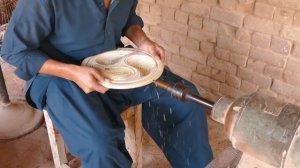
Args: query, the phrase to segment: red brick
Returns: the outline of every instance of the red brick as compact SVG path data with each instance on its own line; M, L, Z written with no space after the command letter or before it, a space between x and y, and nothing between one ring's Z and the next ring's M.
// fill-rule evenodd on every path
M280 67L284 67L283 66L285 62L285 57L282 55L271 52L272 51L262 49L257 47L252 47L250 51L250 56L253 60L254 59L260 60L268 64Z
M137 11L140 12L145 13L149 13L150 11L150 4L149 3L139 2L138 6L137 7Z
M300 100L300 89L297 87L295 87L293 86L278 80L274 80L272 87L272 91L273 90L278 93L285 96L295 99Z
M200 44L200 48L202 52L204 55L213 54L214 52L214 46L216 46L212 43L206 42L201 42Z
M287 62L286 69L293 72L300 73L300 65L299 67L300 63L300 59L292 58L293 57L289 58Z
M189 29L188 33L188 37L193 38L202 42L210 42L215 43L216 41L216 34L208 32L206 32L202 30L193 29Z
M150 26L149 31L149 32L151 35L152 36L157 37L155 38L161 37L161 28L158 26Z
M194 50L198 50L199 48L199 41L189 37L187 37L186 41L186 45L185 46L190 49Z
M241 13L235 12L220 8L217 7L213 7L211 12L210 14L210 18L221 22L224 23L231 25L235 27L241 27L243 22L243 15L242 17Z
M172 39L172 43L173 43L180 46L185 46L186 42L186 40L187 36L181 34L175 33L173 33Z
M193 73L192 76L192 81L201 86L214 90L219 91L220 86L220 82L217 81L205 76Z
M239 0L238 7L237 6L237 11L238 11L245 14L253 14L254 8L254 1L256 0ZM246 1L246 3L242 3L241 1Z
M239 0L239 3L242 4L251 4L255 2L255 0Z
M192 27L192 28L201 29L202 27L202 25L203 19L200 17L192 15L189 15L188 25Z
M283 82L290 84L296 87L299 87L300 81L300 74L298 73L293 72L289 71L284 71L283 76Z
M182 24L187 24L188 22L188 13L178 10L176 10L175 13L175 21Z
M267 64L263 62L258 60L254 60L250 58L249 58L247 62L247 64L246 68L249 69L253 70L254 71L259 73L263 73L266 65Z
M167 20L174 20L175 16L175 9L170 8L166 7L163 7L162 10L162 18L163 18Z
M162 14L162 10L160 6L156 4L152 4L154 5L150 5L150 13L155 16L161 16Z
M145 2L153 4L155 3L155 0L140 0L139 3L141 2Z
M161 32L161 39L167 42L171 43L172 41L173 35L174 33L173 32L168 30L162 29Z
M215 80L222 82L225 82L225 77L226 73L223 71L217 69L213 69L212 67L211 76L210 77Z
M181 9L184 11L189 13L192 14L199 16L207 17L208 16L210 11L210 7L204 4L193 2L184 1L182 5L181 4Z
M218 31L218 35L228 36L233 38L234 36L235 38L236 32L236 28L232 26L226 24L220 23L219 24Z
M293 25L296 26L300 27L300 12L296 12L293 19Z
M203 75L210 77L212 72L212 68L209 66L201 64L197 64L197 73Z
M255 5L255 7L254 14L260 17L262 17L268 19L272 19L273 17L274 12L275 10L275 6L264 3L257 2Z
M184 79L191 80L192 72L193 72L192 69L187 68L173 63L171 62L169 63L168 64L168 65L171 70L171 71L180 76L184 78Z
M252 36L252 45L258 47L264 48L268 48L270 45L271 40L271 36L270 35L257 32L254 32Z
M231 52L230 58L230 62L239 66L244 67L245 67L248 59L248 57L243 55L232 53Z
M235 74L237 70L237 66L229 62L224 61L219 59L214 58L216 57L210 56L209 55L207 62L208 65L215 68L226 72L233 75L234 74Z
M241 42L246 43L251 43L251 32L247 30L242 28L243 29L238 29L236 33L236 39Z
M223 83L222 83L220 87L220 93L222 93L222 94L232 98L238 98L242 96L243 95L245 95L245 93L240 90L229 86Z
M267 89L263 89L259 88L258 91L259 94L266 95L276 98L278 95L278 94L269 88Z
M280 79L280 81L283 77L283 69L281 68L276 67L267 65L265 68L264 74L265 74L270 77L276 79Z
M267 3L271 5L278 5L280 0L256 0L256 2L260 2Z
M262 88L268 88L272 85L271 84L272 81L270 77L267 77L261 74L247 69L241 68L239 68L237 74L237 76L252 83L257 85L261 87Z
M214 6L218 4L218 0L202 0L202 3L212 6Z
M213 33L217 33L218 31L218 23L215 21L207 19L204 19L203 22L203 30L209 32Z
M292 10L287 9L283 8L277 8L275 12L273 21L281 24L292 24L294 15L294 11Z
M215 47L215 54L216 58L223 59L221 60L228 61L229 63L230 57L230 53L231 55L230 51L219 47Z
M223 36L219 36L217 40L217 46L221 48L227 49L234 52L238 54L244 55L248 55L249 54L250 46L249 44L239 42L239 41Z
M207 56L203 55L200 51L196 50L192 50L184 47L181 47L180 50L180 55L184 56L185 57L195 61L202 64L205 64L207 59Z
M245 80L242 80L241 87L240 86L241 91L242 91L247 94L251 94L257 91L258 90L258 86Z
M143 20L143 21L149 25L158 25L161 21L161 17L157 16L154 16L149 13L141 13L140 16Z
M244 22L244 26L247 30L248 29L264 33L269 34L275 34L275 35L279 33L280 28L280 24L276 24L269 20L249 15L245 17Z
M298 27L296 27L284 26L281 31L280 34L280 36L287 39L292 40L296 42L300 43L300 28Z
M187 58L178 56L179 55L173 55L171 61L172 62L176 64L185 68L186 67L193 70L194 71L195 71L197 66L197 62L191 60Z
M289 54L291 50L292 44L290 41L276 37L273 36L271 43L271 44L270 48L275 52L282 54L287 55Z
M284 0L282 1L278 1L280 2L280 6L282 6L286 8L297 9L297 5L299 5L298 1L299 2L298 0Z
M162 28L178 33L185 35L187 35L188 27L187 25L182 24L178 23L173 20L162 20L164 21L160 23Z
M181 5L183 1L184 0L158 0L160 1L156 1L156 3L162 6L167 7L178 9Z
M240 88L241 84L241 79L237 77L232 75L226 74L226 76L225 83L230 86L236 88Z
M293 56L297 58L300 58L300 44L299 43L295 43L297 44L294 44L293 51Z
M156 39L156 42L161 45L164 49L174 54L179 54L179 46L171 43L166 42L160 39Z
M219 3L221 7L229 9L235 9L237 4L235 3L237 3L236 0L219 0Z

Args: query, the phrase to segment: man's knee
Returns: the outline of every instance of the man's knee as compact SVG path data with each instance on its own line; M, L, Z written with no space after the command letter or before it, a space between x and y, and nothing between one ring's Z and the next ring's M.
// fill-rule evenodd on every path
M68 80L62 78L56 77L52 77L52 78L48 86L48 90L51 90L49 91L53 90L60 91L64 90L68 88L72 85L72 82Z

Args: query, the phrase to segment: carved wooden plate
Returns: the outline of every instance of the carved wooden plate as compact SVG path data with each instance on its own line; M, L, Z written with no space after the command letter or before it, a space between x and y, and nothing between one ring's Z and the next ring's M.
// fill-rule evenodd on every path
M160 59L152 56L145 52L141 50L132 48L119 48L119 49L106 52L93 56L87 58L83 60L82 65L87 66L93 67L99 70L104 77L110 80L110 82L103 82L100 84L107 88L114 89L127 89L140 87L151 83L160 77L163 71L164 66Z

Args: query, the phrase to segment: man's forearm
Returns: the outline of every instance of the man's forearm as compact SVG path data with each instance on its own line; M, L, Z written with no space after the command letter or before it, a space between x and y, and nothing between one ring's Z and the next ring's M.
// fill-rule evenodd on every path
M76 65L63 63L52 59L48 59L42 66L39 72L39 73L43 74L52 75L50 76L55 76L63 78L70 80L72 79L72 71L76 71Z
M147 52L153 56L158 56L164 63L165 57L164 50L161 46L149 39L145 33L139 25L134 25L130 27L125 34L125 36L129 38L138 48L143 50Z
M141 25L134 25L132 26L126 31L125 36L128 38L138 47L146 40L150 40L149 39L145 33L140 26Z

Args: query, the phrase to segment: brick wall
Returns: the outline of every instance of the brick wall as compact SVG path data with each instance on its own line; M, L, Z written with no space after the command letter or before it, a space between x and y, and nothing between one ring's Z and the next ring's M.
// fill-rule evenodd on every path
M145 23L144 29L151 38L166 49L167 61L167 65L176 73L185 78L194 82L204 97L214 101L223 95L229 96L234 98L257 91L300 105L300 1L296 0L140 0L137 11L143 19Z

